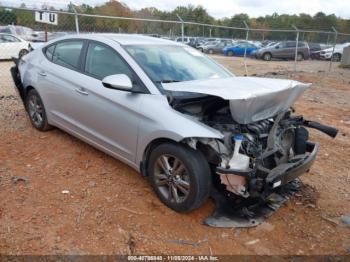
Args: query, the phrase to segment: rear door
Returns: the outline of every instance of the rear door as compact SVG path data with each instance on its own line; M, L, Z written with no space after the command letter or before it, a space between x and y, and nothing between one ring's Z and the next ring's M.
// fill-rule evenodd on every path
M81 66L82 56L82 51L85 45L85 41L80 39L68 39L49 46L43 50L46 57L39 61L37 75L39 92L43 99L49 119L61 127L73 131L77 131L76 128L79 124L79 119L75 118L74 111L81 106L75 97L76 91L80 86L77 84L82 74Z

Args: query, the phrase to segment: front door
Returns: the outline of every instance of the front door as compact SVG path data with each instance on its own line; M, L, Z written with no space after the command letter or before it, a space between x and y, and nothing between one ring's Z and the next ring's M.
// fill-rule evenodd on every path
M101 80L105 77L116 74L125 74L131 79L134 85L141 85L141 83L129 66L117 52L117 51L106 45L92 40L88 45L86 51L86 58L83 67L84 73L75 81L77 88L73 94L78 106L75 108L73 118L76 119L82 132L90 137L93 137L94 142L101 146L112 155L116 155L128 162L134 162L136 157L136 151L138 132L138 128L140 117L140 104L145 94L139 94L112 89L104 87Z

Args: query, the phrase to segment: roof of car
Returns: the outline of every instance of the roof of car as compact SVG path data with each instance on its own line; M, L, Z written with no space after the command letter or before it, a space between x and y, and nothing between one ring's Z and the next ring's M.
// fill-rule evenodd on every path
M61 38L61 39L78 38L76 37L96 40L100 40L100 42L103 38L107 38L115 41L122 45L146 45L150 44L155 45L184 45L181 43L177 43L173 41L165 39L154 37L142 35L132 34L116 34L110 33L112 34L100 33L95 33L93 34L86 34L72 35Z

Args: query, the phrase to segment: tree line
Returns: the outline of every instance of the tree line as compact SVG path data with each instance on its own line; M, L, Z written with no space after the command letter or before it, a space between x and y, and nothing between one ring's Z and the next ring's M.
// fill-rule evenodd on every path
M279 14L275 13L271 15L262 16L255 18L251 17L247 14L236 14L230 17L220 19L216 19L210 15L206 9L201 6L180 6L171 11L163 11L153 7L145 8L138 10L132 10L126 5L118 1L110 0L102 5L94 6L83 4L78 6L68 5L66 10L61 11L77 12L91 15L95 14L109 16L116 16L140 18L179 21L179 17L188 22L195 22L214 25L244 28L246 23L251 28L268 29L292 29L292 24L300 29L310 29L326 31L331 31L333 25L339 32L346 33L350 33L350 19L343 19L333 14L327 15L320 11L313 16L304 13L296 15ZM181 24L111 19L79 16L79 26L81 31L92 32L117 32L151 34L157 34L172 37L181 35ZM0 8L0 25L13 24L28 26L36 30L43 30L43 25L35 22L33 12L24 10ZM185 25L185 35L190 36L194 36L232 38L245 38L246 34L246 30L236 30L194 25ZM249 39L262 40L281 40L294 39L296 34L292 32L256 31L250 31L249 35ZM49 29L55 31L74 31L75 27L74 16L60 13L57 26L50 26ZM334 36L329 34L311 33L300 33L301 40L316 42L329 42L333 41ZM48 6L42 6L41 9L55 10L55 8ZM343 37L345 41L349 41L350 37ZM23 2L20 7L25 8L25 4Z

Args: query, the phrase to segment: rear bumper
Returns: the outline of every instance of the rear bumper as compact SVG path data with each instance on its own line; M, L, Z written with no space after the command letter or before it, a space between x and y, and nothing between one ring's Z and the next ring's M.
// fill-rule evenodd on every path
M12 78L16 87L16 90L17 92L20 96L23 102L25 96L24 89L22 84L20 75L17 64L18 64L18 59L14 60L14 61L16 65L10 68Z

